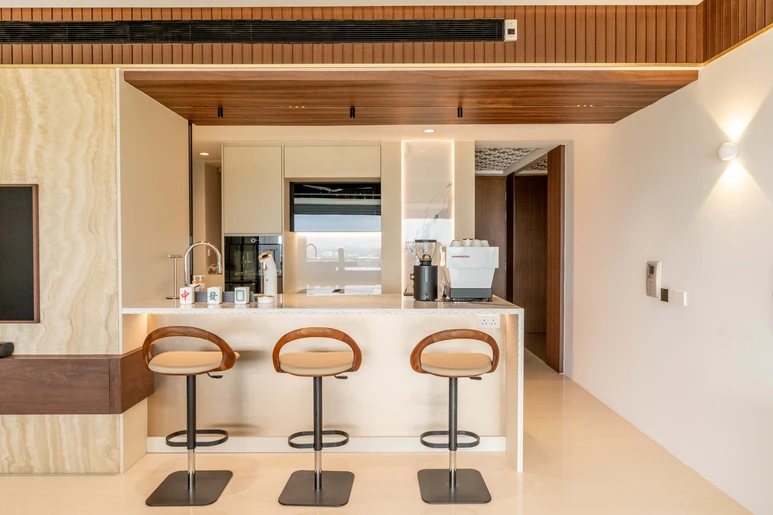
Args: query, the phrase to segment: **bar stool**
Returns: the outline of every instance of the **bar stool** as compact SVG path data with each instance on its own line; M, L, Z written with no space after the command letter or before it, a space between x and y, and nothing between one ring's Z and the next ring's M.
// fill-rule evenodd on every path
M308 327L289 332L280 338L273 351L273 363L276 371L302 377L313 377L313 431L301 431L288 436L288 443L291 447L300 449L313 448L315 458L314 471L296 471L290 477L279 498L279 504L290 506L339 507L348 503L354 479L354 473L346 471L322 471L321 452L323 448L344 446L349 440L349 434L340 430L323 430L322 377L333 376L339 379L346 379L341 373L357 371L361 365L362 355L359 346L349 335L336 329L321 327ZM291 342L305 338L323 338L341 341L347 344L352 350L337 352L291 352L280 354L282 347ZM313 436L313 443L307 444L297 443L293 440L303 436ZM341 440L323 443L323 435L331 435L342 436Z
M449 429L441 431L427 431L420 436L421 443L428 448L449 448L449 469L425 469L418 472L418 478L423 501L430 504L483 504L491 501L491 496L480 472L473 469L456 469L456 452L458 448L469 448L477 446L480 442L480 437L473 432L458 430L457 425L458 401L458 378L467 378L481 380L481 375L496 371L499 358L499 349L495 340L489 335L480 331L469 329L457 329L437 332L426 337L411 351L410 362L413 370L419 373L425 373L449 379ZM492 357L481 353L424 353L425 349L431 345L440 342L459 339L476 340L487 343L492 349ZM435 443L425 440L431 436L448 436L448 443ZM458 435L471 437L474 441L458 443Z
M146 500L147 506L202 506L214 503L219 497L233 475L232 471L224 470L195 471L195 450L197 446L216 446L228 440L228 432L218 429L196 429L196 375L206 374L213 378L219 378L223 376L210 374L231 369L239 357L223 339L214 334L198 328L183 326L170 326L157 329L150 333L144 341L142 352L148 369L159 374L179 376L186 376L187 384L187 426L185 430L174 432L166 437L167 445L177 447L187 446L188 454L188 470L171 473ZM176 351L164 352L154 356L152 352L152 347L155 341L166 337L191 337L206 340L215 344L220 351ZM196 442L196 435L221 435L219 439L212 441ZM186 435L186 442L175 442L171 439Z

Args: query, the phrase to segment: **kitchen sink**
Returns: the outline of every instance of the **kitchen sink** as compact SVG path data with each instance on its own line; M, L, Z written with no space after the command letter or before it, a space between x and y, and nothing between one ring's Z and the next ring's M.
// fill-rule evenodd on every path
M354 286L350 287L339 288L325 287L318 287L303 289L296 293L301 294L316 296L356 295L367 295L380 294L381 290L380 286Z

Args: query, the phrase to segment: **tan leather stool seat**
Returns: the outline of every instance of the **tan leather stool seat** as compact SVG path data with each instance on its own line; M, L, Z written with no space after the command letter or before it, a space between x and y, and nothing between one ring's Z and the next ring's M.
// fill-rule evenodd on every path
M219 351L172 351L159 354L152 358L147 367L154 372L163 374L182 375L195 375L210 372L220 368L223 354ZM240 354L234 353L238 360Z
M351 351L339 351L337 352L306 352L284 353L279 356L279 363L282 371L298 376L314 377L335 375L352 369L354 362L354 353Z
M481 375L490 372L492 367L492 362L488 355L480 353L425 353L421 355L421 367L425 372L436 375L446 377L472 377Z

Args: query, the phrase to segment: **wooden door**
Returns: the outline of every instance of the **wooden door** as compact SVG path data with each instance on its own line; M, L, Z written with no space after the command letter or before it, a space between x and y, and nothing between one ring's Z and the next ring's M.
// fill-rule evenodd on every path
M545 334L547 329L547 245L548 181L546 175L521 176L511 175L512 215L514 226L513 251L514 262L513 287L513 302L525 309L525 334Z
M494 295L507 299L507 256L508 240L507 236L506 181L505 177L477 176L475 183L475 237L482 240L487 240L490 246L499 248L499 267L495 272L492 286Z
M547 320L546 343L547 356L546 363L559 373L563 373L564 359L564 307L565 231L565 146L561 145L548 152L547 199L548 210L547 215Z
M548 172L546 176L526 176L508 175L507 180L507 275L506 280L507 300L525 308L525 346L558 372L563 373L564 347L564 279L565 257L564 235L565 203L565 146L559 146L548 153Z

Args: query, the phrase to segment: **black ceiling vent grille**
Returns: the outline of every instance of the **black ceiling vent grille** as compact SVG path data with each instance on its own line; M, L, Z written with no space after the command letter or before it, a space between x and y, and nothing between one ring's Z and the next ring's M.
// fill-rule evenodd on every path
M84 22L56 21L36 22L0 21L0 44L152 44L211 43L272 44L358 43L453 42L477 42L504 41L504 19L429 19L425 20L244 20L90 21Z

